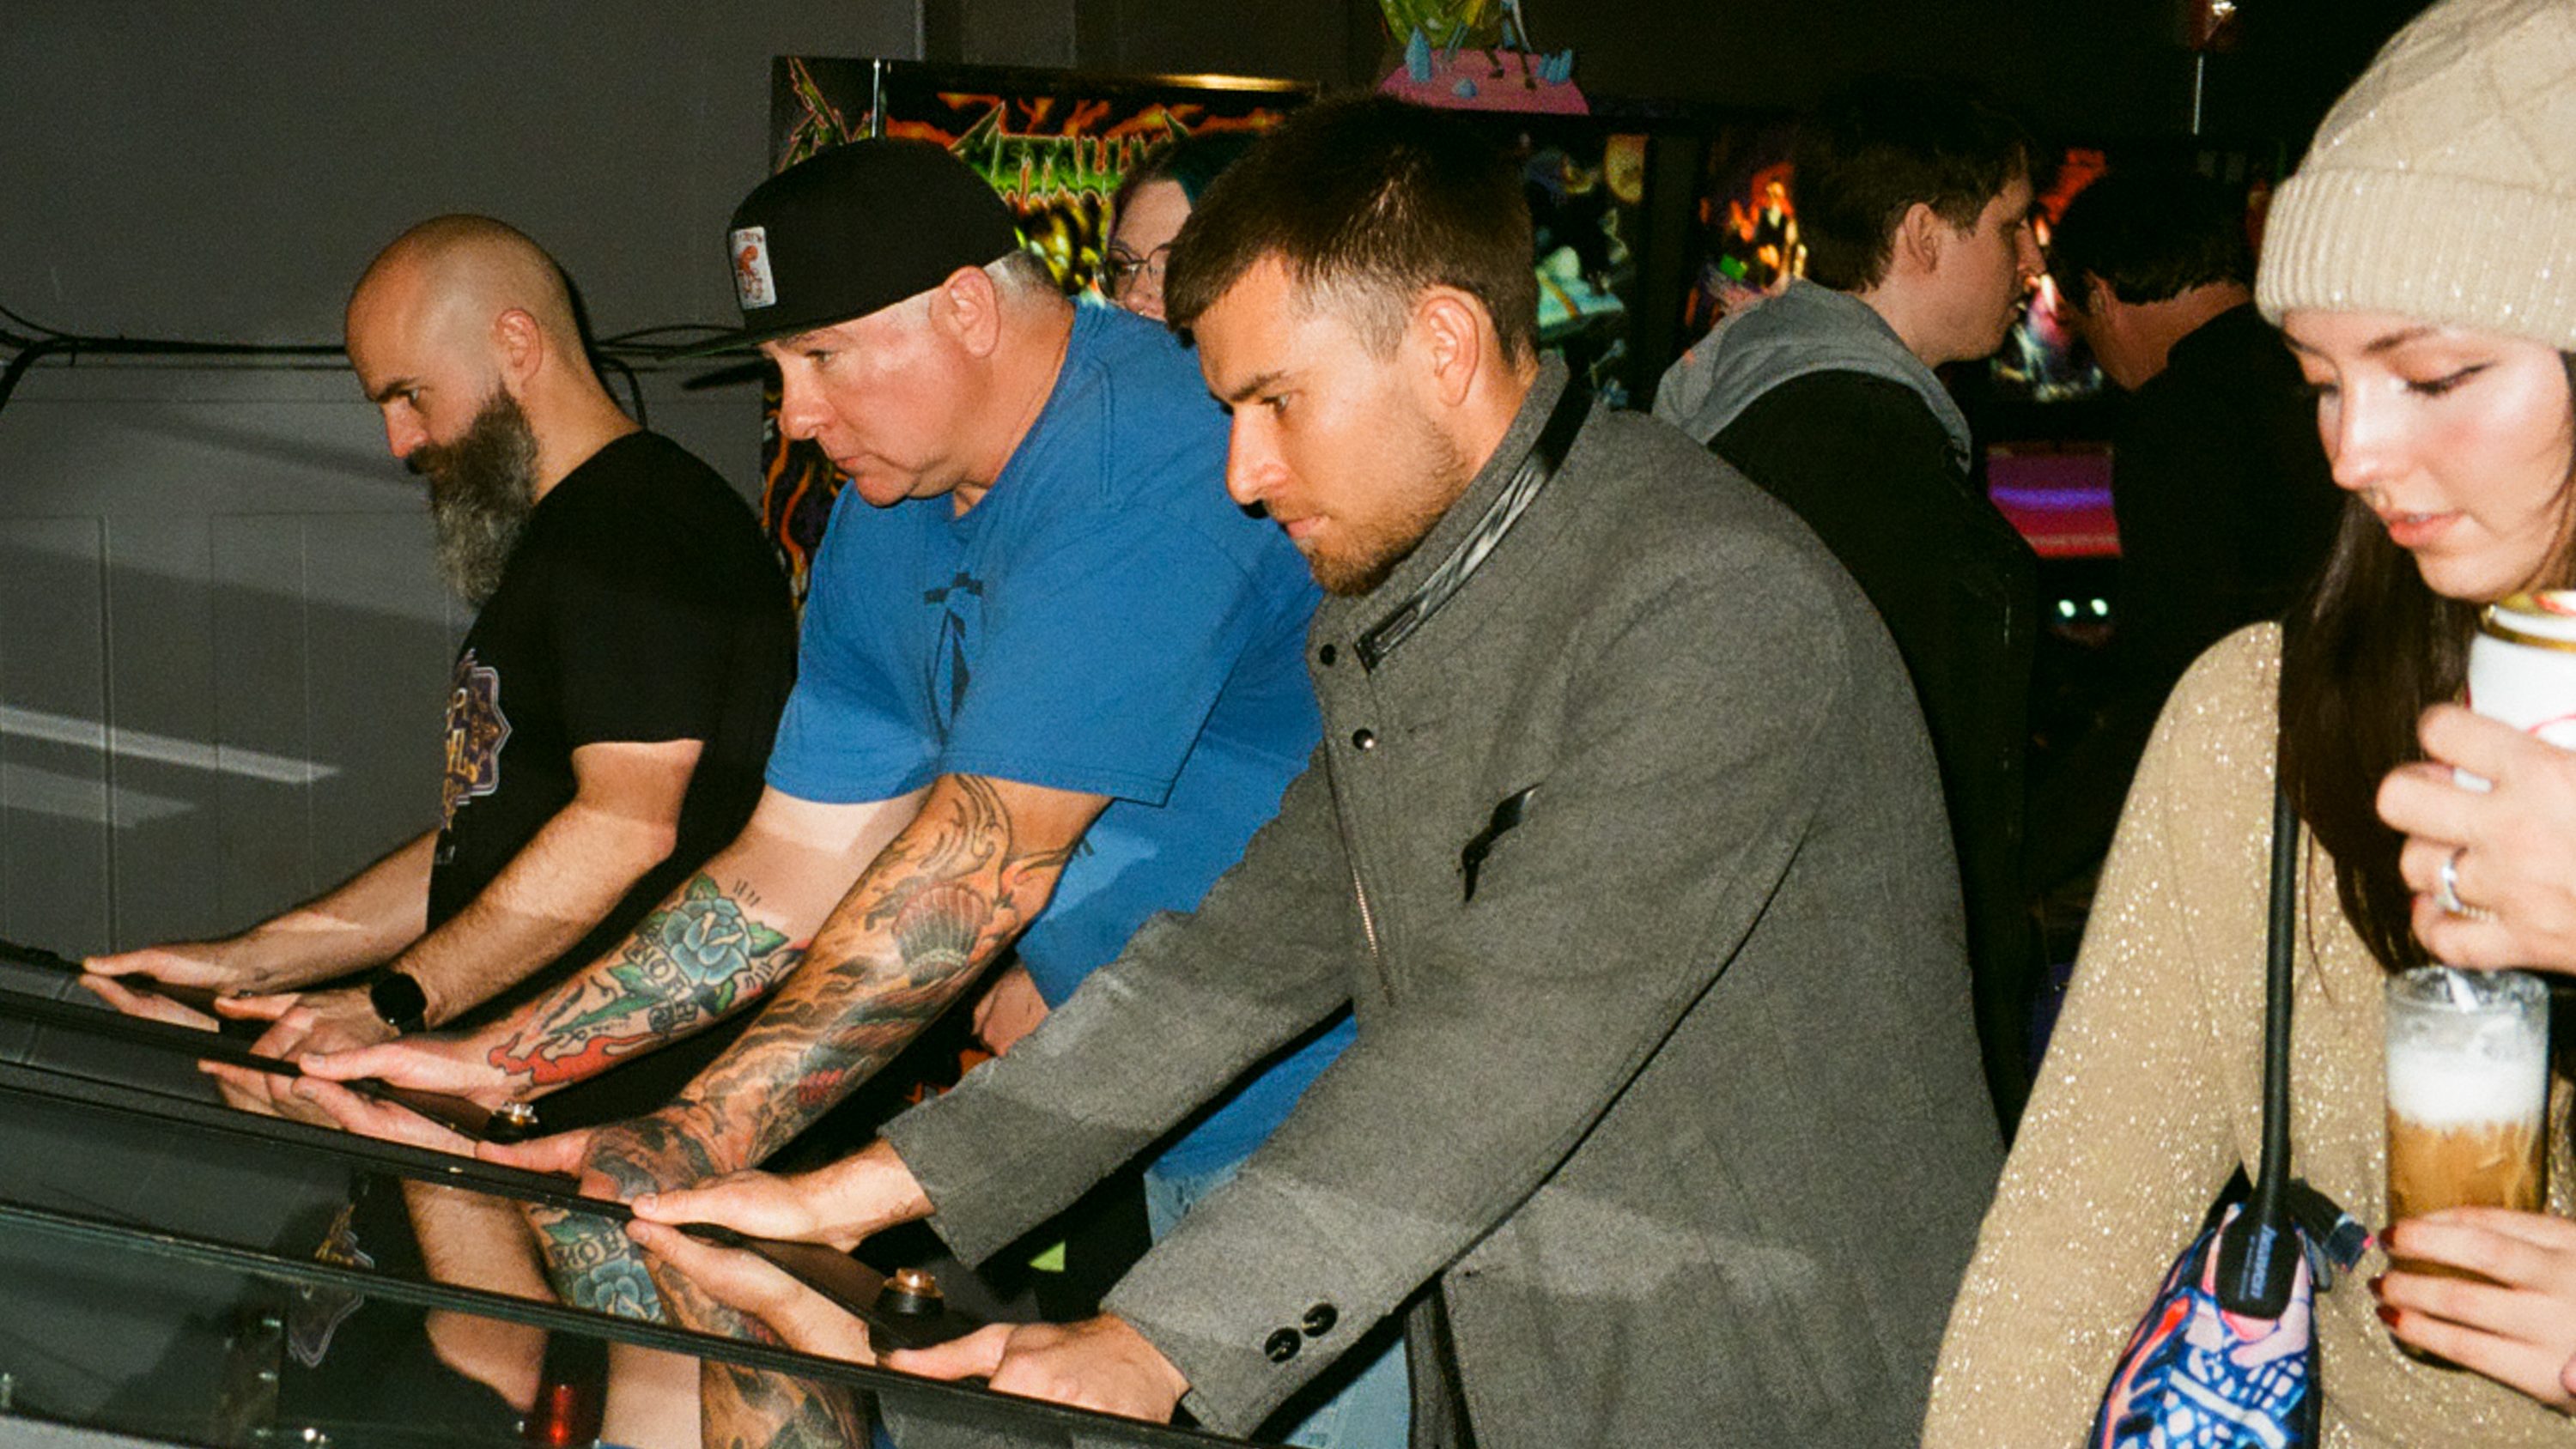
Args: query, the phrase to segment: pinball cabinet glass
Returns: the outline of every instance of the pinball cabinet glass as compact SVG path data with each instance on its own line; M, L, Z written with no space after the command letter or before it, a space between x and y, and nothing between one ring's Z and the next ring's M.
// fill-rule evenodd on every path
M829 1405L849 1442L900 1445L1192 1445L1242 1442L996 1395L975 1384L939 1384L759 1342L710 1336L440 1281L398 1237L352 1231L352 1221L400 1209L405 1189L434 1189L461 1209L513 1214L529 1203L622 1215L621 1207L573 1197L571 1180L231 1109L213 1100L195 1066L195 1052L244 1053L243 1039L118 1016L92 1003L60 960L0 947L0 1443L203 1445L697 1444L696 1381L706 1367L779 1398ZM857 1258L809 1245L768 1244L710 1232L733 1252L755 1252L853 1313L878 1348L933 1342L971 1327L916 1278L882 1279Z

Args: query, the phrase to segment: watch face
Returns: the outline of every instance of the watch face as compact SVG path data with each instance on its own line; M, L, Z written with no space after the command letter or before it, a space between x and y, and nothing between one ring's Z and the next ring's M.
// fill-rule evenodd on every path
M377 977L370 987L370 1003L379 1017L399 1031L415 1031L422 1028L427 1004L425 994L416 980L401 972L388 972Z

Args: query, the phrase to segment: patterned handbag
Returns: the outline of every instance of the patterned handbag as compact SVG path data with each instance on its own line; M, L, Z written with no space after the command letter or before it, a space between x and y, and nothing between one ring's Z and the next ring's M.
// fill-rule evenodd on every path
M2311 1316L2313 1293L2329 1289L2338 1271L2350 1271L2370 1244L2368 1230L2303 1181L2290 1178L2288 1093L2298 820L2276 788L2271 859L2262 1174L2245 1202L2227 1204L2176 1261L2117 1362L2086 1443L2089 1449L2305 1449L2318 1443L2320 1394Z

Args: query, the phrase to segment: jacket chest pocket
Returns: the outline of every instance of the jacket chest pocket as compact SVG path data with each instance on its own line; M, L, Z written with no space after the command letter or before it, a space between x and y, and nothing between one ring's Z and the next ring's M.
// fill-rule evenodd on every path
M1484 825L1463 844L1458 856L1462 904L1473 903L1487 862L1509 834L1517 829L1527 817L1539 792L1539 785L1532 784L1507 795L1494 806Z

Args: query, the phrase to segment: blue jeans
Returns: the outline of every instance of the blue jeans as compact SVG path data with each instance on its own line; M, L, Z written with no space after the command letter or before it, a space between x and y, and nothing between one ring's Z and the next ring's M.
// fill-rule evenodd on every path
M1307 1449L1406 1449L1409 1436L1410 1386L1400 1334L1374 1355L1352 1352L1326 1369L1316 1383L1330 1387L1331 1397L1306 1414L1279 1442ZM1151 1236L1158 1241L1169 1234L1195 1203L1231 1180L1243 1164L1238 1161L1188 1174L1168 1174L1153 1166L1142 1173L1145 1204Z

